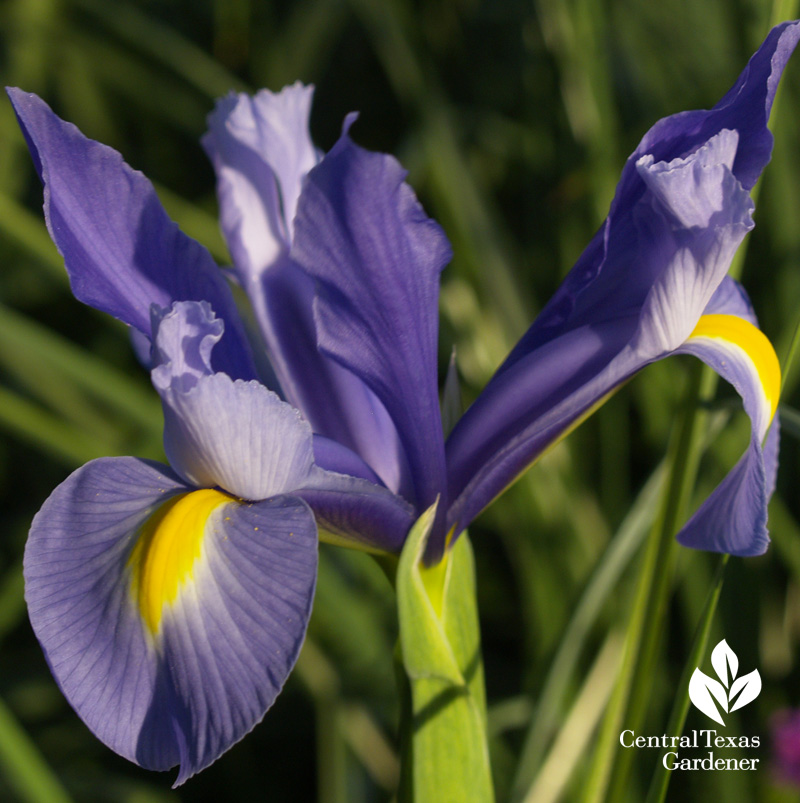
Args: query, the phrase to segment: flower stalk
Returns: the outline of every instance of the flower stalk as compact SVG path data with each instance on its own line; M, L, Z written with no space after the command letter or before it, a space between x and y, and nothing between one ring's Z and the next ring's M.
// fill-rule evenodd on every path
M486 706L475 588L474 560L468 538L463 535L438 564L426 568L422 562L426 542L435 518L435 506L425 512L412 529L400 558L397 575L397 596L402 662L408 684L401 728L405 766L401 774L400 800L416 803L437 803L446 789L446 799L492 803L494 798L486 733Z

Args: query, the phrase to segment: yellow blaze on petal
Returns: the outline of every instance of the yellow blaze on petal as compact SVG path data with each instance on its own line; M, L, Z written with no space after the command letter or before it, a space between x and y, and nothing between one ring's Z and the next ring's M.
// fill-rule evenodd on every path
M214 489L203 489L174 497L159 508L144 525L129 560L133 570L132 589L143 619L152 634L158 633L164 606L175 601L181 586L191 578L196 561L200 558L205 527L210 516L218 507L235 500L228 495Z
M690 338L702 337L725 341L741 349L749 358L755 367L762 389L770 408L770 417L774 416L778 403L781 384L781 374L779 361L771 343L764 333L748 321L735 315L709 314L701 317Z

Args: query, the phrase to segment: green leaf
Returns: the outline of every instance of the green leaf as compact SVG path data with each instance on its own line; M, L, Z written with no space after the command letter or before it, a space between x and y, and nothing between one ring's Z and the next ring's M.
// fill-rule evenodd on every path
M5 776L11 787L16 790L22 800L32 803L70 803L71 798L38 750L35 744L4 702L0 698L0 770Z
M690 652L684 667L681 678L676 688L682 691L676 696L665 733L676 736L682 734L690 702L688 692L691 675L695 668L699 666L706 652L707 644L713 618L716 611L724 578L724 572L730 555L722 555L718 562L717 569L696 629ZM661 803L665 800L671 776L664 763L661 759L656 766L645 803Z
M436 510L436 505L424 513L411 531L399 561L397 573L397 594L402 660L410 689L410 710L403 723L407 749L400 799L418 803L471 800L477 803L494 800L486 735L485 697L475 590L474 558L467 536L463 534L441 562L433 567L423 567L421 560Z

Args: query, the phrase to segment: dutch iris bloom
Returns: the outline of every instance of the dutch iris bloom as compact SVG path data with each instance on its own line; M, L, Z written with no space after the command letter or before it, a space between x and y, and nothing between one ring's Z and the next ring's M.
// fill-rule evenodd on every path
M326 156L314 149L307 130L312 90L295 84L278 94L232 95L218 102L204 143L216 170L222 222L236 277L247 294L283 400L259 383L252 352L228 288L206 251L170 223L150 184L110 149L86 138L34 96L9 91L45 189L45 213L51 234L63 256L76 297L125 321L151 348L152 380L164 407L166 466L128 457L97 460L74 472L49 498L33 522L25 559L26 594L33 626L64 694L96 734L119 753L150 769L181 765L179 782L208 765L261 719L291 670L304 636L314 590L317 538L395 554L416 517L439 499L426 559L434 563L477 514L528 466L642 367L672 353L692 353L712 366L740 392L753 426L747 453L679 534L684 544L743 556L766 549L766 506L776 470L779 368L740 285L725 276L736 248L753 225L749 192L769 158L772 140L766 125L779 78L800 34L798 23L774 29L728 94L711 110L674 115L655 124L626 163L608 218L566 280L446 440L441 427L436 359L439 275L451 254L440 226L425 215L394 158L360 149L349 137L350 117L338 142Z

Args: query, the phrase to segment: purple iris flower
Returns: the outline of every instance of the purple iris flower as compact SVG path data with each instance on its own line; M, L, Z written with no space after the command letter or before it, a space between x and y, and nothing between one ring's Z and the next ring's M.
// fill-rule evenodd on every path
M45 189L45 214L77 298L122 320L151 345L153 384L163 400L167 466L131 458L98 459L78 470L56 489L34 520L25 556L26 596L33 626L61 689L91 729L114 750L150 769L181 765L178 783L205 767L260 721L289 674L305 634L314 591L317 539L396 554L416 516L440 500L426 559L440 560L447 543L531 463L644 365L673 353L695 353L735 386L752 421L752 439L744 457L679 535L690 546L747 556L766 549L766 503L774 483L777 455L776 408L781 377L773 349L759 329L742 288L725 276L734 252L752 225L750 190L770 157L772 139L766 124L781 72L800 35L798 23L774 29L731 90L711 111L681 113L656 123L627 162L608 218L558 292L445 441L439 406L437 360L439 275L451 256L441 227L425 215L393 157L362 150L349 139L350 116L338 143L323 157L307 132L312 89L295 84L278 94L232 95L218 102L204 143L217 172L222 224L237 280L248 297L284 401L263 386L229 289L207 252L169 222L149 182L112 151L60 120L35 96L9 91Z

